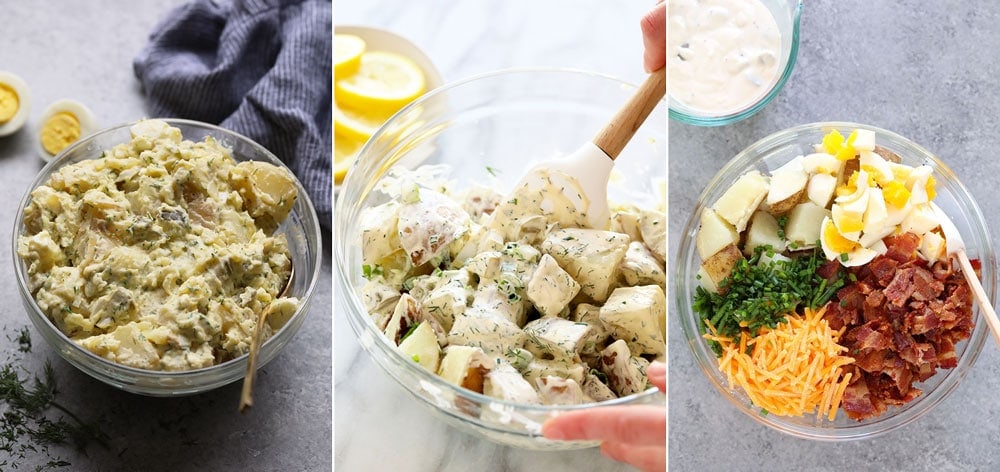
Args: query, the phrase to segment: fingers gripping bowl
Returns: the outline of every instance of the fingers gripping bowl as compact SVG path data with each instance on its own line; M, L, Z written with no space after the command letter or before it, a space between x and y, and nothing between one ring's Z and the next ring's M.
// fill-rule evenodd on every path
M157 396L185 395L210 390L244 377L248 336L256 322L253 314L266 307L279 315L267 331L271 335L260 351L260 366L273 358L297 332L308 310L321 258L318 219L305 191L275 156L247 138L212 125L184 120L153 120L117 126L86 137L63 152L40 172L21 202L13 237L15 270L22 299L30 319L46 340L70 363L105 383L132 392ZM288 198L273 201L259 192L275 189ZM232 190L216 185L215 176L234 182ZM287 300L278 299L287 279ZM292 266L296 275L288 280Z
M745 391L739 387L731 388L727 375L720 371L719 360L711 344L703 336L703 320L693 304L700 283L697 274L703 262L699 256L697 238L706 208L717 207L719 199L744 175L755 172L774 177L779 169L800 156L814 154L814 146L835 130L846 137L855 130L874 133L875 144L897 156L902 164L915 169L926 165L935 180L930 198L950 216L970 249L969 257L980 261L982 282L991 300L995 297L997 263L991 238L982 215L974 200L955 175L942 161L925 149L898 135L878 128L850 123L814 123L785 130L758 141L733 158L708 184L682 234L674 281L674 302L685 338L703 372L720 393L751 418L780 431L800 437L830 441L867 438L895 429L918 418L943 400L959 383L978 356L988 335L988 328L968 299L974 325L968 338L956 343L954 368L939 367L933 375L922 381L916 378L913 387L923 392L859 421L848 416L844 410L836 411L832 420L823 415L780 416L772 414L753 404ZM856 260L857 252L846 250L836 259L843 266L868 264L863 260ZM848 303L836 301L835 311ZM859 271L857 281L866 281L864 274ZM883 180L886 187L893 186Z
M600 407L594 404L554 406L502 400L459 387L419 365L413 356L403 354L383 333L365 307L363 289L373 268L363 269L361 216L366 210L386 203L391 199L379 189L391 169L412 169L428 164L449 166L447 178L458 189L467 189L478 183L506 194L532 164L575 151L626 100L634 88L612 78L577 71L559 70L510 70L480 76L437 89L397 113L366 145L360 154L356 167L349 173L338 197L336 230L337 288L346 311L335 316L346 316L362 346L382 369L447 422L465 431L501 443L532 449L572 449L596 445L591 443L553 442L540 437L540 428L545 419L560 411ZM609 200L647 207L661 207L665 188L665 113L654 111L616 163L617 175L609 189ZM654 388L644 388L636 393L600 403L604 405L663 403L665 398ZM430 197L422 190L420 198Z

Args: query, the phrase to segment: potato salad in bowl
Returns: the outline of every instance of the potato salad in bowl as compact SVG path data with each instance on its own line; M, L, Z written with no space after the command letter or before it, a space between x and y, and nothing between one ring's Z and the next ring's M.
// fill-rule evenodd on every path
M647 381L645 370L650 361L664 358L666 102L659 104L616 160L607 196L613 217L598 228L587 228L570 190L578 186L556 173L518 187L528 168L578 150L634 93L635 87L612 78L586 72L555 69L523 69L489 73L435 89L399 112L368 141L338 195L335 229L336 280L340 310L372 362L406 389L413 400L460 430L499 443L531 449L577 449L597 446L595 441L554 441L541 436L542 423L561 412L621 405L665 404L665 396Z
M243 136L206 124L181 120L144 120L99 131L68 149L44 168L22 201L22 210L15 225L15 264L24 305L38 330L67 360L94 377L125 390L152 395L180 395L200 392L242 378L251 338L258 329L265 341L259 366L271 359L301 325L318 266L318 221L300 183L272 154Z
M975 202L943 163L924 149L886 130L848 123L821 123L784 130L755 144L732 160L706 191L685 232L678 269L677 301L685 334L704 372L720 391L753 418L789 434L824 440L856 439L879 434L912 421L943 399L964 375L982 347L986 328L977 324L972 292L958 263L949 256L940 214L955 221L970 248L974 266L992 298L995 268L991 242Z
M665 355L665 306L664 285L665 233L663 213L626 206L614 211L610 230L585 229L582 216L572 205L559 205L563 192L548 179L541 189L522 187L507 197L485 186L459 190L445 180L446 167L421 167L412 172L390 172L380 186L392 199L361 214L363 269L369 280L361 293L375 325L412 361L451 383L499 399L528 404L577 404L598 402L638 393L648 388L645 372L650 360Z

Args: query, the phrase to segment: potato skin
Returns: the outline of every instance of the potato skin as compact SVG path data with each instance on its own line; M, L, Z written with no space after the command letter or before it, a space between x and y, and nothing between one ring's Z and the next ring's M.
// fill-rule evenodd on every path
M702 266L708 274L717 285L723 280L731 274L733 269L739 260L743 259L743 254L735 244L728 246L703 262Z

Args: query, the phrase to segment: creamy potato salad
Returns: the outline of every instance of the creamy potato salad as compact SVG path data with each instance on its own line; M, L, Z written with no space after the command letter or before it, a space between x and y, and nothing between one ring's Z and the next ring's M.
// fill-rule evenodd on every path
M369 280L362 290L363 301L378 328L411 360L454 384L503 400L531 404L576 404L602 401L641 392L649 386L645 372L650 361L665 356L665 218L663 212L627 206L613 208L609 230L585 229L586 217L564 197L564 185L577 186L573 178L557 172L542 176L539 186L518 188L508 197L484 186L456 192L441 177L449 171L441 166L426 166L411 172L393 172L381 181L380 190L391 198L385 203L368 209L362 214L361 239L364 276Z
M24 216L25 231L18 241L18 253L28 267L29 287L40 308L62 332L91 352L120 364L148 370L180 371L208 367L246 353L261 312L270 310L263 330L266 338L285 324L297 308L297 299L280 297L292 270L285 236L271 234L290 212L298 193L288 170L261 162L236 162L228 149L208 136L203 142L183 141L180 130L160 121L151 120L138 123L131 128L132 141L106 150L101 158L82 161L55 171L47 182L33 191Z

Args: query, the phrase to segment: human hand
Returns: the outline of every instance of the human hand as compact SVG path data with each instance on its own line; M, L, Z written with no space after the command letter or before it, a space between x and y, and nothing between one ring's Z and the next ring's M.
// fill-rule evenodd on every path
M602 453L608 457L618 461L627 463L647 472L666 471L666 406L639 405L602 407L586 410L565 412L546 421L541 431L546 438L562 440L600 440ZM647 369L647 375L650 381L662 391L666 392L666 364L654 361Z
M666 5L664 0L659 0L657 4L642 17L640 24L643 36L644 50L644 67L647 72L653 72L665 66L666 62Z

